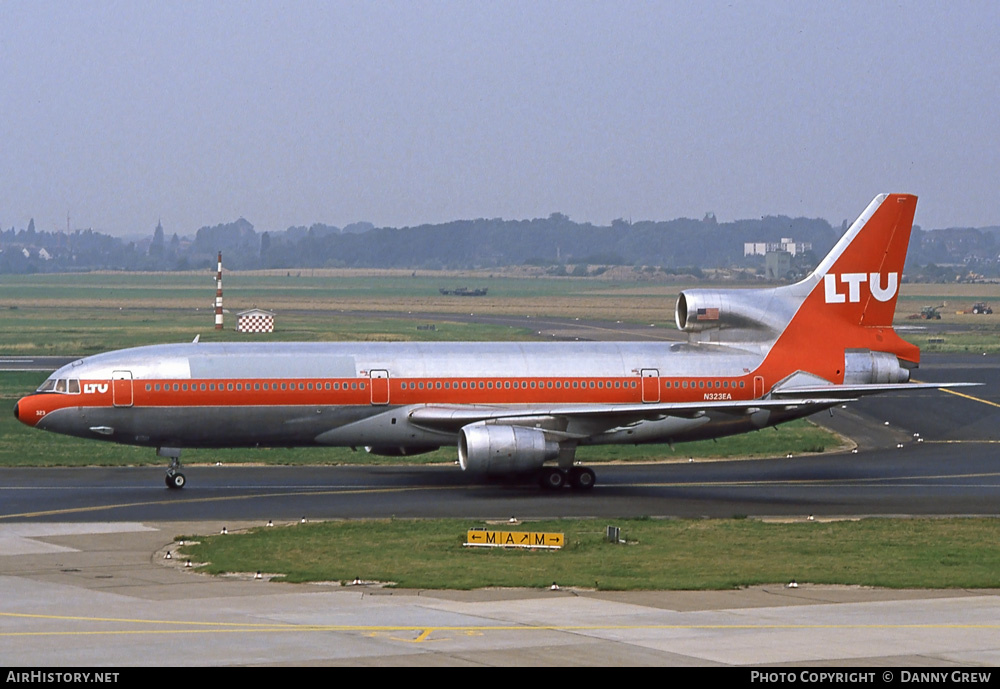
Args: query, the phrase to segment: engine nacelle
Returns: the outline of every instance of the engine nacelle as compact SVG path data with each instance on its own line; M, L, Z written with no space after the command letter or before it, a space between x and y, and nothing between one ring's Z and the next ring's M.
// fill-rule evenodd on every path
M678 297L675 310L675 321L678 328L685 332L694 333L715 329L732 329L773 332L783 328L790 314L775 313L773 307L774 289L735 290L695 289L682 291Z
M459 433L458 448L459 462L462 469L478 473L495 474L510 474L526 472L540 468L544 463L559 456L559 443L547 439L544 432L534 428L477 423L463 427Z
M844 384L875 384L904 383L909 381L909 371L901 365L897 356L891 353L866 350L847 350L845 354L845 367Z
M400 457L409 456L432 452L438 450L440 446L421 446L417 447L409 446L365 446L366 452L373 455L392 457Z

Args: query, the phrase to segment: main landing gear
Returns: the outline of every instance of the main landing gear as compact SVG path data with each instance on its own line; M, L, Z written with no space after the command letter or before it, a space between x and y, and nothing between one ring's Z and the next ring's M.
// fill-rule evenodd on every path
M170 464L166 472L165 481L166 486L170 489L180 489L184 487L186 483L186 476L181 472L180 453L180 449L174 448L158 448L157 454L170 459Z
M573 466L568 470L564 470L557 467L543 467L539 474L539 483L543 489L554 490L560 489L568 485L577 490L583 491L592 489L596 482L596 475L589 467Z

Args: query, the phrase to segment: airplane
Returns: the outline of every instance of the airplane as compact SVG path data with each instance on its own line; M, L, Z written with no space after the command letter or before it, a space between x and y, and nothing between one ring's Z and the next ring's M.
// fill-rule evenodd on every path
M171 461L164 482L175 490L186 484L179 457L185 448L362 446L375 455L406 456L455 445L462 470L488 475L522 475L536 478L544 488L592 489L596 472L575 462L576 447L587 445L672 443L748 432L800 418L868 394L950 386L907 382L919 363L920 349L897 336L892 324L917 199L914 195L884 194L876 197L810 275L795 284L757 289L693 289L681 291L675 306L676 327L688 334L688 342L440 343L199 343L144 346L90 356L64 366L14 406L15 417L31 427L74 436L149 447Z

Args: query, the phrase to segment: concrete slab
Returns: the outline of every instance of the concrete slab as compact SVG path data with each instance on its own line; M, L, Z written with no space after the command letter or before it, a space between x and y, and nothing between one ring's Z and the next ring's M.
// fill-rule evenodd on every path
M421 666L670 665L996 665L1000 660L1000 596L996 591L885 591L855 587L767 587L725 592L618 592L523 590L456 592L389 590L206 577L163 562L163 553L177 534L215 533L217 526L208 522L116 525L5 525L0 528L0 543L25 544L0 554L0 663L25 666L302 665ZM55 545L57 550L35 549L30 543Z

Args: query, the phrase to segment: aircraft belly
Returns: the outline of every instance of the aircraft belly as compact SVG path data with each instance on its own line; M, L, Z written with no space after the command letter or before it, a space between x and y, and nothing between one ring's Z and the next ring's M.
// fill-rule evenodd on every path
M302 446L326 444L316 438L337 428L353 426L373 414L370 406L305 407L286 406L282 407L206 407L188 408L174 407L92 408L73 415L58 413L50 414L46 428L61 433L138 445L179 447L184 448L238 446ZM377 424L370 424L364 437L344 437L350 441L336 444L364 444L380 441ZM380 417L388 411L380 408ZM385 418L384 423L391 424L391 419Z

